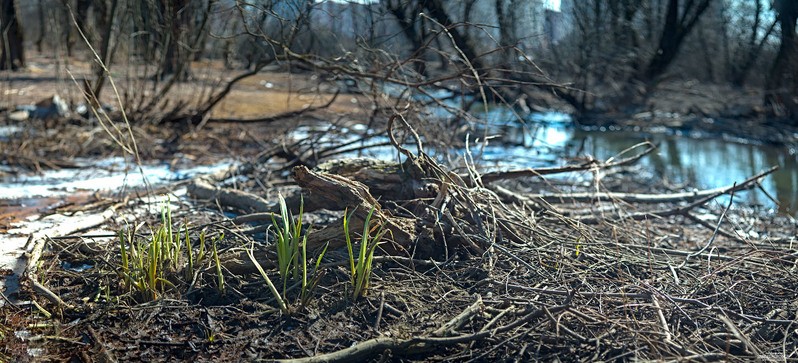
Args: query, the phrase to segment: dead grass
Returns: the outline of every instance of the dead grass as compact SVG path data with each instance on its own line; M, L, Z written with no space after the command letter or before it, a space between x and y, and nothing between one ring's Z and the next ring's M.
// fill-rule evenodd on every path
M320 106L327 103L334 96L327 94L298 94L286 91L261 90L257 91L247 90L233 91L232 93L213 110L212 117L249 119L272 116L293 111L298 111L309 107ZM340 97L328 110L332 112L352 112L358 105L351 102L352 97Z
M262 118L324 104L330 100L337 85L323 82L316 76L305 73L271 72L265 71L241 81L228 96L212 113L212 117L227 118ZM70 78L68 70L80 81L90 74L89 63L76 58L61 66L56 66L53 59L34 57L29 60L28 68L20 72L2 72L3 85L0 89L0 108L12 108L18 105L32 104L57 95L74 104L84 103L80 90ZM185 101L189 106L198 108L204 106L203 101L219 90L226 81L247 70L225 70L220 61L200 61L192 64L193 79L177 84L168 96L171 100L170 105ZM152 97L155 93L153 89L154 81L142 79L145 75L143 66L132 66L123 70L121 65L113 65L112 70L123 95L135 100L137 96ZM330 108L331 112L357 114L366 110L367 98L357 95L341 96ZM105 92L101 98L105 104L116 105L110 92ZM129 78L129 74L137 74L139 78Z

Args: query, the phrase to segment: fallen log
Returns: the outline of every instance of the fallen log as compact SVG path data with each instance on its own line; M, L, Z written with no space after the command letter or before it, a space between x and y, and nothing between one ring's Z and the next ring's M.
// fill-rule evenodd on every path
M316 199L319 204L334 204L339 209L345 209L354 213L349 226L355 231L362 230L367 215L373 210L372 220L376 223L384 223L386 228L390 231L387 235L391 239L393 249L398 251L407 250L416 239L415 227L416 221L412 219L393 216L387 211L383 209L377 199L372 196L367 186L357 181L338 175L312 171L304 166L296 166L293 171L293 177L306 195L308 200ZM343 220L341 219L307 236L309 247L315 248L329 242L332 248L343 246L345 242L343 238Z
M197 199L212 200L218 201L221 206L229 206L244 210L256 212L268 212L273 210L275 205L254 194L238 190L217 187L208 180L203 178L195 178L187 187L187 191L189 195Z
M410 159L402 163L365 158L351 158L353 159L334 160L319 164L314 170L330 174L336 174L361 183L368 187L370 194L381 200L405 200L419 198L434 197L437 190L436 182L425 181L426 174Z

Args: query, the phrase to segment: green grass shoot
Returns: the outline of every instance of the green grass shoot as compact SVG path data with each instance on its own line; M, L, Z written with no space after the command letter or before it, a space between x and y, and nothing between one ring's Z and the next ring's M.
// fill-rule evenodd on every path
M356 257L354 251L350 230L350 223L355 210L350 213L344 213L343 226L350 264L350 281L353 288L352 298L357 299L358 297L365 296L369 286L371 277L374 253L378 245L382 243L382 239L389 230L385 229L385 224L377 222L372 228L371 221L376 207L372 207L365 219L358 252ZM371 233L377 231L372 235Z
M120 265L119 273L123 286L129 291L135 292L146 301L157 299L166 289L175 287L174 282L182 278L191 282L199 267L203 264L206 253L206 231L200 232L198 251L195 255L188 225L173 230L171 211L167 204L161 211L161 224L156 228L152 228L148 238L140 237L135 228L119 231L118 235L119 241ZM218 257L217 243L224 238L223 234L213 239L213 256L217 266L217 281L221 293L224 289L224 279Z
M255 258L253 253L254 247L254 241L249 249L246 250L249 258L253 264L259 272L264 281L265 281L278 305L280 311L286 314L291 314L282 296L278 291L272 281L262 267Z
M302 235L302 224L304 209L304 200L300 198L299 213L294 221L294 217L289 211L284 198L279 194L278 199L280 210L280 221L272 214L272 227L274 227L274 244L277 254L277 266L282 285L281 291L279 291L260 264L254 257L254 244L247 250L247 254L265 282L277 303L280 310L285 314L291 314L294 309L287 305L288 297L288 281L295 281L295 284L300 286L300 290L298 300L300 308L308 303L312 296L312 292L317 285L321 277L320 268L321 262L327 250L327 245L316 258L312 271L308 271L309 259L307 249L307 243L309 231Z
M285 294L289 279L297 279L302 271L302 266L300 266L300 246L303 242L301 233L303 212L303 200L300 201L300 208L299 213L295 221L288 209L285 200L282 195L278 195L278 199L280 210L280 219L279 223L273 214L272 221L274 227L275 243L277 252L278 268L279 274L281 278L283 297Z
M215 262L216 273L217 281L217 288L220 293L224 294L225 290L225 286L224 277L221 266L220 260L218 255L217 246L217 242L221 241L225 237L223 232L221 235L213 239L212 245L214 262Z

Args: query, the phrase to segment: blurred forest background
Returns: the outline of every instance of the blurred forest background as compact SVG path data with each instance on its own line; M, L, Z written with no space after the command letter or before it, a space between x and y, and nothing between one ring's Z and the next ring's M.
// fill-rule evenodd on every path
M9 281L2 297L16 295L33 304L0 308L0 361L142 361L249 361L305 357L346 361L363 361L362 351L380 360L519 361L733 360L737 357L787 362L798 354L796 334L798 197L798 0L0 0L0 258L0 282ZM361 250L356 274L349 232L350 222ZM282 282L282 298L258 260ZM358 297L357 279L375 293Z
M313 72L343 82L346 91L361 93L388 85L428 92L436 87L475 97L481 101L505 103L520 113L554 105L581 116L635 113L650 110L653 92L678 81L688 97L694 85L707 84L715 86L709 93L756 94L758 105L726 104L720 110L688 109L683 112L738 117L766 116L796 122L798 75L796 28L798 2L791 0L467 0L461 1L427 0L335 1L297 0L234 1L230 0L37 0L25 1L3 0L0 15L3 34L2 70L24 67L28 54L38 53L66 65L72 57L103 60L106 68L92 61L92 75L84 78L84 92L91 99L97 99L106 87L108 71L135 66L137 74L153 82L145 98L134 102L135 86L125 93L126 106L133 115L154 111L200 122L228 91L224 84L194 105L178 102L167 106L160 104L176 82L191 79L200 60L220 61L227 70L239 72L237 77L225 80L231 84L276 63L293 72Z

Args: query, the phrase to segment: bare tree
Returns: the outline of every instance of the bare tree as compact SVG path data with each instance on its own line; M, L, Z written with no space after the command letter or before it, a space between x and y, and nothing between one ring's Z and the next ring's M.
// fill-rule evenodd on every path
M798 104L795 99L795 93L798 82L798 51L796 32L796 23L798 19L798 2L791 0L774 0L774 8L778 14L778 20L781 26L781 41L778 53L771 67L767 81L765 103L773 107L777 115L791 117L795 120L798 115Z
M416 1L388 0L382 3L390 14L397 20L404 36L409 43L411 49L415 50L410 60L418 73L422 75L426 75L427 66L426 62L422 59L423 55L418 53L425 48L424 44L426 39L425 28L421 26L420 15L422 12L422 4Z
M191 13L189 0L174 0L172 1L163 1L158 3L160 14L162 14L163 30L166 37L163 41L163 48L162 63L157 76L160 80L169 76L173 76L182 79L187 79L189 72L189 68L187 63L190 58L186 56L190 51L183 42L185 35L191 33Z
M0 56L0 69L5 69L16 70L25 66L25 62L23 42L23 34L21 25L18 20L16 7L14 0L0 0L0 31L2 31L0 39L2 42L2 56Z
M111 43L112 45L113 30L119 4L119 0L110 0L110 5L104 0L94 2L95 21L101 33L94 36L99 36L100 42L98 53L102 65L97 62L92 63L95 75L95 79L93 85L87 80L84 91L90 101L94 107L99 107L99 97L107 78L106 70L111 67L112 58Z
M453 45L461 52L464 58L477 70L486 70L484 59L481 58L473 44L468 38L464 31L464 27L458 27L457 24L463 25L467 23L455 21L447 12L443 0L431 0L423 2L424 9L428 12L429 16L444 27L446 28L446 32L451 37ZM469 0L465 2L463 18L467 22L475 0Z
M639 74L640 79L647 82L655 82L659 76L663 74L676 57L686 37L693 29L702 15L709 6L712 0L698 0L700 1L689 0L682 4L677 0L669 0L665 17L665 24L660 35L658 46L653 56L646 67L643 73Z
M766 7L764 0L754 0L753 9L741 9L748 10L752 13L753 17L748 29L748 33L745 41L742 46L736 47L736 51L732 54L727 55L729 74L729 78L733 85L740 87L744 85L749 74L761 54L764 47L776 28L778 21L775 19L768 24L764 24ZM729 24L729 19L724 19L727 28L739 28L746 29L737 24ZM724 5L724 17L728 9ZM742 33L738 35L743 38L746 34ZM734 40L738 40L736 36ZM726 40L727 43L731 41Z
M44 4L44 0L37 0L37 15L39 22L39 30L38 35L35 42L37 51L40 53L43 51L43 45L45 36L46 13Z

